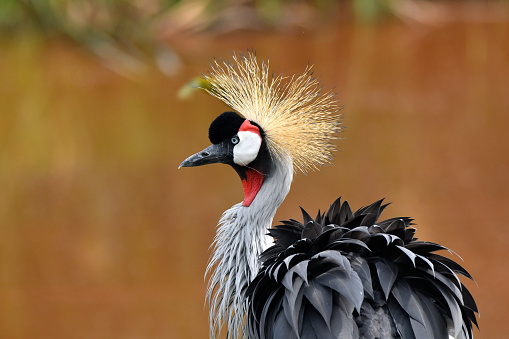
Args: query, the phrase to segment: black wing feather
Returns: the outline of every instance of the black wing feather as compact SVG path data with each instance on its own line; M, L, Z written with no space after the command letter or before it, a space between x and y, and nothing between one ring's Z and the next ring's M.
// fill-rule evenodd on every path
M436 243L417 240L411 217L402 217L378 221L382 212L388 206L381 200L353 212L348 203L337 199L324 214L319 211L314 221L306 211L302 210L303 222L293 220L285 221L268 232L274 239L274 245L259 256L263 267L247 289L246 296L248 304L247 327L250 338L374 338L378 337L423 338L447 338L449 322L456 336L473 337L473 325L477 325L476 314L478 310L472 295L460 281L458 274L471 279L471 275L460 265L452 260L434 252L448 249Z

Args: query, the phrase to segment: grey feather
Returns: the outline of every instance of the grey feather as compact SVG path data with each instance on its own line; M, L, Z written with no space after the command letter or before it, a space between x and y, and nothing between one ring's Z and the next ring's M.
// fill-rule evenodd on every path
M388 262L384 260L378 260L374 262L378 276L379 281L384 293L386 300L388 299L390 292L398 274L398 270L397 266L392 263Z

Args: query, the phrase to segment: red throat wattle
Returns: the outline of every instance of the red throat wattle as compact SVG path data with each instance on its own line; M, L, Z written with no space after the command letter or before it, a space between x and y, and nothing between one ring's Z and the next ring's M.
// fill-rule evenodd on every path
M243 188L244 192L245 198L242 204L243 206L247 207L251 204L262 185L264 177L263 174L249 168L246 173L246 179L242 179Z

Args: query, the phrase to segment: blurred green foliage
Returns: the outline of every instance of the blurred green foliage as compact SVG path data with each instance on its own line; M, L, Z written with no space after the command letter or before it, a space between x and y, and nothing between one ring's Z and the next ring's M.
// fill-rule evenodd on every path
M151 40L155 35L152 25L174 5L178 3L178 0L148 0L138 1L116 0L94 0L90 1L76 0L2 0L0 4L0 26L4 33L15 33L21 31L32 30L47 36L64 36L86 45L90 44L97 40L110 39L120 41L140 41Z
M437 1L400 0L0 0L0 29L4 32L10 33L30 28L48 35L63 35L83 43L106 36L116 40L132 40L137 41L157 38L161 33L161 28L169 27L197 31L222 31L243 28L285 28L289 26L307 24L312 20L314 25L323 23L323 18L338 17L342 19L365 22L377 21L383 18L399 16L401 11L418 11L427 5L445 3ZM492 3L509 2L508 0L479 0L466 3ZM184 24L185 19L191 21Z
M291 27L297 24L304 24L321 13L325 15L339 2L332 0L299 1L273 0L132 0L0 0L0 35L6 37L29 33L45 38L54 38L67 39L83 47L97 56L108 66L119 73L127 74L145 68L148 61L154 64L165 73L171 75L180 69L180 60L168 42L174 35L199 32L225 32L241 29L267 29Z
M238 1L189 0L11 0L1 0L0 5L0 31L2 36L7 37L29 33L48 38L64 38L84 47L117 72L126 74L136 70L144 69L148 61L153 63L166 74L174 74L180 67L179 58L169 46L168 40L175 34L202 31L227 31L242 28L257 28L264 25L268 27L275 26L281 16L281 7L292 2L279 0ZM319 0L320 4L331 0ZM308 10L314 10L312 6L307 6Z
M294 29L316 30L321 25L339 20L367 23L396 18L408 22L434 26L458 11L440 8L444 2L436 1L402 0L133 0L0 0L0 36L10 37L29 32L42 37L67 39L95 54L108 66L118 72L146 69L147 60L168 75L175 74L180 68L179 56L171 49L171 39L176 36L199 32L222 33L239 30L272 31L286 31ZM459 11L467 18L483 7L475 6L466 11ZM498 3L503 1L465 1L469 4ZM497 17L500 10L494 7L489 16ZM456 5L462 2L449 2Z
M218 21L225 20L224 14L233 10L238 14L242 14L246 17L256 16L258 20L269 26L277 26L279 21L284 20L285 12L288 8L296 8L303 9L315 15L323 15L330 13L331 9L340 6L358 18L376 18L386 13L388 0L356 0L352 1L330 0L291 1L287 0L215 0L76 0L1 0L0 5L0 26L4 32L11 32L30 27L42 33L51 35L56 34L68 36L80 40L100 34L105 34L117 39L121 39L127 36L133 37L142 36L154 25L161 24L160 20L171 19L168 15L174 12L183 13L179 10L186 7L189 12L201 7L201 18L195 18L197 27L208 29L216 25ZM206 20L207 25L199 25ZM290 14L295 15L296 11L292 10ZM391 0L396 2L401 0Z
M179 0L142 0L136 1L116 0L3 0L0 3L0 28L3 36L14 36L18 34L32 33L42 37L68 39L91 51L117 71L127 68L140 68L146 58L160 60L159 56L174 58L173 52L160 43L157 32L161 18L180 2ZM162 61L163 66L170 64L165 71L171 73L174 66L167 62Z
M0 3L0 24L2 28L17 29L28 24L47 33L70 33L82 29L100 29L106 32L114 33L130 22L137 24L152 20L180 2L180 0L144 0L138 1L116 0L3 0Z

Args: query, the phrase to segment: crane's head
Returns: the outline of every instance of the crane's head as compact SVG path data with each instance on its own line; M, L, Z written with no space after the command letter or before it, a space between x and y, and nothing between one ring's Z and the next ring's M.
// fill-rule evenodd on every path
M273 168L283 161L293 163L295 169L306 172L330 161L334 147L333 142L341 128L338 116L334 114L339 108L333 92L322 93L318 80L314 77L309 66L300 77L292 76L288 78L281 75L269 74L268 61L259 64L253 52L241 54L239 59L234 53L235 65L225 61L220 62L216 61L210 72L204 76L207 85L204 89L210 94L220 99L237 112L225 112L218 116L210 125L209 136L212 145L185 160L179 167L189 167L215 163L223 163L231 165L240 176L243 182L245 195L244 206L249 206L262 184Z
M260 188L265 176L269 175L272 163L264 138L264 133L259 125L242 117L234 112L224 112L215 119L211 124L209 130L209 138L212 143L212 145L197 153L187 158L179 167L192 167L215 163L223 163L232 166L237 172L241 178L244 186L245 195L244 206L249 206Z

